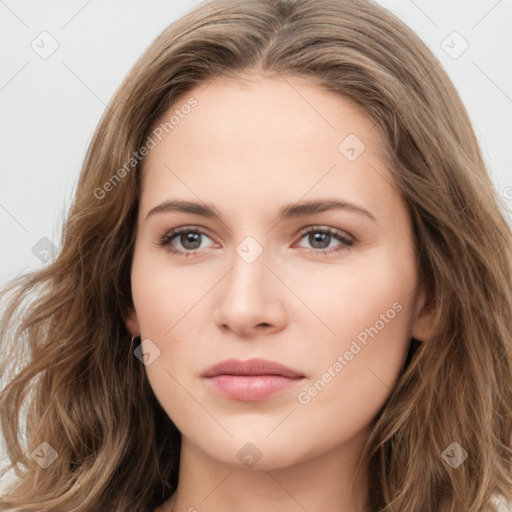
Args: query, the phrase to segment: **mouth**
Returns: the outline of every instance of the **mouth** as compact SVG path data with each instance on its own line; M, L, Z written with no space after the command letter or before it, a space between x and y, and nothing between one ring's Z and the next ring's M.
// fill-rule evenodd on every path
M241 401L256 401L263 400L282 392L302 382L306 378L302 373L279 363L257 358L244 361L232 359L224 361L213 366L200 375L206 380L212 390L231 399Z

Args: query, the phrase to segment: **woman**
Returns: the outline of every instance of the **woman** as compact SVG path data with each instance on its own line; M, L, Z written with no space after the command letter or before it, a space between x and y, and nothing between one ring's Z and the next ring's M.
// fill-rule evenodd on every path
M4 294L7 304L1 327L3 369L10 378L1 395L2 428L20 480L0 499L1 510L219 511L292 510L471 512L496 510L511 498L512 321L511 231L504 218L504 207L489 178L468 115L452 83L430 51L409 28L379 5L363 0L251 1L213 0L193 10L164 31L138 61L121 86L99 124L87 154L64 232L61 252L47 268L19 278ZM17 437L23 401L28 398L26 450Z

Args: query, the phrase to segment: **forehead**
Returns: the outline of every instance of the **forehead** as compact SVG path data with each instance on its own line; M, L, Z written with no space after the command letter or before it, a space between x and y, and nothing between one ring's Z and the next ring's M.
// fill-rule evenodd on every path
M145 159L142 198L149 195L154 199L162 199L170 191L180 190L192 198L193 194L218 193L227 199L231 193L240 195L260 192L265 193L288 190L290 199L297 199L311 189L321 193L344 188L352 192L373 186L367 179L386 181L381 186L389 186L393 182L384 162L384 146L380 130L362 108L350 99L322 87L302 77L267 78L256 77L242 82L231 79L220 78L207 82L180 96L154 126L153 131L173 118L172 128L160 129L161 137ZM192 98L196 104L192 109L183 107L191 103ZM145 210L151 205L143 205Z
M243 80L222 77L211 80L180 96L160 119L160 124L165 121L191 98L197 100L197 106L190 110L172 129L174 133L182 131L184 136L193 140L206 134L213 136L212 142L219 143L225 141L226 136L238 140L253 140L257 137L261 140L275 139L284 144L286 138L296 138L302 135L312 141L318 142L320 138L325 139L326 144L337 145L345 135L352 133L363 139L367 149L371 151L380 151L383 142L379 129L359 104L349 98L319 85L302 76L271 77L254 76Z
M172 134L175 142L199 142L201 147L208 148L215 145L220 152L232 139L239 143L244 140L250 143L257 139L260 144L266 142L269 148L281 144L285 147L287 139L291 141L301 136L318 145L319 139L324 139L325 144L338 150L338 144L349 134L355 135L364 143L366 152L374 152L381 158L386 157L383 151L386 142L378 126L369 116L364 108L348 97L328 89L303 76L268 77L254 74L238 78L218 77L204 82L175 98L171 106L153 124L152 131L159 130L159 138ZM159 151L151 151L146 160L152 160L151 154L159 155Z

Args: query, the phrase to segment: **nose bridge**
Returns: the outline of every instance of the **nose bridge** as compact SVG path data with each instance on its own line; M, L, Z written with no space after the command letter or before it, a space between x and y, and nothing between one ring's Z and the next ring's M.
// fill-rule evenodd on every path
M255 237L246 236L234 249L230 263L230 270L222 287L215 314L217 323L227 325L237 332L243 332L261 324L268 324L276 326L285 320L281 317L283 310L277 303L280 295L276 287L275 278L267 267L271 262L269 257L270 253Z
M232 259L232 270L228 279L228 287L230 293L235 292L236 295L241 295L259 296L263 295L265 290L269 272L267 268L269 250L263 247L263 242L259 242L254 236L250 235L244 238L235 248L235 252ZM238 297L239 300L244 297Z

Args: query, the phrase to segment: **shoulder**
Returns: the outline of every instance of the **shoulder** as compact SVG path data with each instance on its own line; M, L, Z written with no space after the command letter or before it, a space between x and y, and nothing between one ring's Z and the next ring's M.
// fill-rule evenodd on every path
M497 507L497 512L511 512L512 510L512 502L506 502L504 497L500 494L495 493L493 496L493 505ZM167 511L162 511L165 512Z

